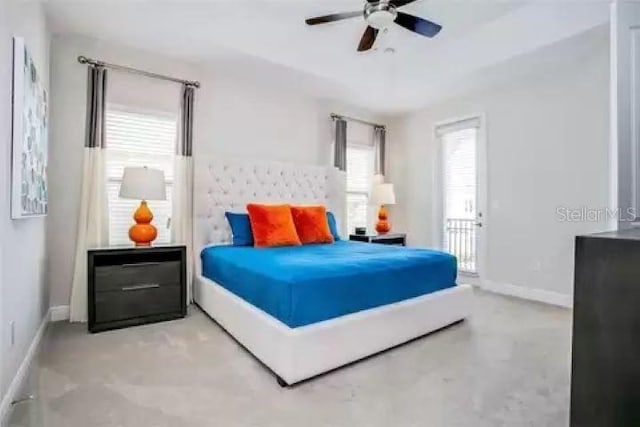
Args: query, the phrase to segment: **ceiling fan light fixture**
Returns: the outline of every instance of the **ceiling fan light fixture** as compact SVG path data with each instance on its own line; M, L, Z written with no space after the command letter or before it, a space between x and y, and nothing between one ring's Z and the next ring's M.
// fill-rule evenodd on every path
M368 3L365 9L365 19L368 25L376 29L381 30L387 28L395 21L397 14L395 7L385 2L381 2L377 3Z
M364 10L329 14L306 19L305 21L307 25L315 25L328 23L358 17L363 17L367 25L361 38L357 48L358 52L362 52L367 51L373 48L377 37L380 32L386 32L391 24L395 24L419 35L430 38L435 37L441 30L442 26L432 21L397 10L397 8L402 7L417 0L366 0Z

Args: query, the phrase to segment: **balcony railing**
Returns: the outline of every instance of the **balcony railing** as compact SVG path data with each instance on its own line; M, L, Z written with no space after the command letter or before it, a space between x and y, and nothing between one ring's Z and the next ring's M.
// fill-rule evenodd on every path
M473 219L447 218L444 239L446 250L457 257L459 270L465 272L474 274L477 273L477 244L476 221Z

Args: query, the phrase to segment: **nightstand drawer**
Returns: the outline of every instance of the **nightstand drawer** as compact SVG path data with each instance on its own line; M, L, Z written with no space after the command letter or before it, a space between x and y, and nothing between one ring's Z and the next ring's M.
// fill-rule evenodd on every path
M106 322L110 322L143 317L167 313L178 313L182 311L181 292L181 288L178 284L164 286L148 284L126 287L122 290L97 293L95 297L95 320L97 323Z
M395 237L391 238L386 238L378 239L380 238L372 239L372 243L382 244L389 245L397 245L404 246L405 244L405 238L403 237Z
M388 234L364 235L351 234L348 238L352 241L357 241L388 245L399 246L406 246L406 234L402 233L390 233Z
M161 262L146 262L115 265L95 266L95 291L99 292L127 290L129 288L144 285L153 285L157 287L172 286L179 286L181 279L181 265L180 261L165 261Z

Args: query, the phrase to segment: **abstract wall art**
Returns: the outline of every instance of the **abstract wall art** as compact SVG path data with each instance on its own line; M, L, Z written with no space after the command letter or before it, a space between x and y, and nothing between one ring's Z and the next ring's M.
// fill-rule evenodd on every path
M13 96L12 171L12 191L11 214L13 219L17 219L47 215L47 168L48 146L48 96L41 77L23 39L15 36L13 54Z

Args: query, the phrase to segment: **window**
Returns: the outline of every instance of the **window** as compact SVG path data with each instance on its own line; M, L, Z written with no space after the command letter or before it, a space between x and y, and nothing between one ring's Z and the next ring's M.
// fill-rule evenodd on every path
M132 216L140 201L120 199L118 195L125 166L146 166L164 171L167 185L167 201L148 201L149 205L154 215L154 224L158 230L157 243L170 243L169 221L172 207L171 201L177 129L177 116L161 112L141 111L113 104L108 104L106 114L107 177L109 213L109 227L110 245L129 244L128 230L133 223Z
M357 144L349 144L347 148L347 224L349 233L353 232L355 227L367 227L369 214L369 193L373 177L374 167L374 151L373 146Z

